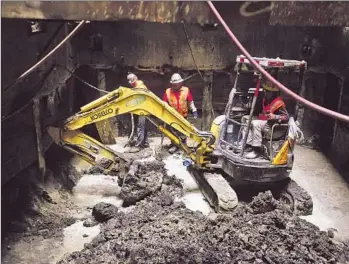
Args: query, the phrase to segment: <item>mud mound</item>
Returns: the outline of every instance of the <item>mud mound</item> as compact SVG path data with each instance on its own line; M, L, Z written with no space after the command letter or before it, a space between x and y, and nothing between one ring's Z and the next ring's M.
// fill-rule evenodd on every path
M281 205L268 193L262 193L249 204L240 206L233 214L227 215L216 214L212 217L207 217L200 213L187 210L183 203L174 202L172 195L165 191L161 191L155 195L150 196L136 205L133 211L129 213L119 212L103 226L100 234L80 252L75 252L63 259L59 264L68 263L247 263L298 263L349 263L348 247L333 240L326 232L322 232L315 226L293 215Z
M97 220L99 222L104 222L112 218L117 214L118 210L119 209L115 206L114 205L102 202L100 202L93 207L92 214L96 221Z
M122 167L118 164L107 173L105 172L104 168L110 167L109 166L109 160L104 158L101 158L98 162L98 164L88 169L83 171L84 174L107 174L111 176L120 176L120 170L122 170ZM147 149L141 149L139 152L135 153L118 153L118 156L119 155L126 160L127 160L127 163L132 164L134 161L151 157L153 153L153 150L149 148L145 148Z
M277 207L278 203L277 202L274 198L271 192L272 191L267 191L263 193L261 193L253 198L253 201L249 204L250 212L256 214L268 212L273 210Z
M162 184L163 178L166 172L164 170L164 163L159 161L155 161L143 162L135 161L130 167L129 171L123 180L120 196L124 201L123 205L126 206L133 205L137 202L154 193L160 189Z

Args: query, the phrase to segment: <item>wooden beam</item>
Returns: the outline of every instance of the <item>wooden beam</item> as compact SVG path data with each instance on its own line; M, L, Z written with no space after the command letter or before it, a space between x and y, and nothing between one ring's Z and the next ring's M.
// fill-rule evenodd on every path
M43 144L42 134L41 115L40 102L40 98L35 98L33 102L33 113L35 129L36 133L37 151L39 169L41 173L42 181L45 181L46 169L45 154Z
M99 135L103 144L116 144L114 132L113 134L113 128L112 124L111 119L106 119L108 120L104 120L97 122L96 123L96 127ZM97 74L98 82L98 88L104 91L106 91L106 76L104 71L102 70L98 70ZM106 93L101 92L100 91L102 97Z

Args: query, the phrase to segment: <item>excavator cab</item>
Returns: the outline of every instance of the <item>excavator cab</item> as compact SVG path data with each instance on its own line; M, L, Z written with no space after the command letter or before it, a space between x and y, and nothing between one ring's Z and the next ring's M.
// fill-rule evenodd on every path
M245 155L246 142L244 130L250 132L251 123L247 122L248 118L254 119L262 110L262 100L264 91L260 86L261 75L253 69L248 59L241 55L237 56L236 75L234 86L231 91L226 108L225 114L217 117L212 124L211 131L216 136L215 149L214 154L220 157L216 166L221 168L227 175L235 180L241 181L258 182L275 182L288 178L292 169L294 157L293 150L296 137L301 133L293 117L291 115L288 123L274 123L270 125L270 129L265 133L262 133L262 155L254 159L247 159ZM286 82L291 83L296 81L294 77L298 77L296 83L299 89L302 84L304 70L307 62L303 61L263 58L253 57L259 64L268 71L272 72L277 80L279 75L283 77L292 77ZM258 83L253 86L252 79Z

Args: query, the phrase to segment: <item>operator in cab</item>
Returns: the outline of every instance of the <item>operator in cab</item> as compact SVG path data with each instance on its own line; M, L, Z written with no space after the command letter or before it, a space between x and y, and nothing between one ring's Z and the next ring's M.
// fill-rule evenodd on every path
M137 136L135 144L135 148L132 149L131 152L137 152L141 150L142 148L146 148L149 147L147 132L147 128L146 126L147 121L145 116L141 116L135 115L135 120L137 123ZM127 74L127 79L130 85L134 88L136 88L148 90L147 86L145 85L143 81L138 79L138 78L135 74L131 73Z
M184 81L179 73L174 73L171 77L170 83L171 87L166 89L163 99L166 102L186 119L187 119L189 111L189 107L193 114L195 120L199 117L193 99L192 95L189 88L183 85ZM171 144L169 151L171 153L178 151L178 147Z
M246 149L248 153L244 157L248 159L253 159L259 157L262 152L262 133L267 133L271 128L273 124L278 123L287 123L289 119L289 115L286 109L286 105L280 96L280 92L277 86L268 80L263 83L264 95L262 101L262 105L263 109L261 114L259 114L258 119L252 120L250 129L246 143ZM248 116L242 118L244 119L241 121L246 124L248 120ZM247 130L246 128L243 132L243 138Z

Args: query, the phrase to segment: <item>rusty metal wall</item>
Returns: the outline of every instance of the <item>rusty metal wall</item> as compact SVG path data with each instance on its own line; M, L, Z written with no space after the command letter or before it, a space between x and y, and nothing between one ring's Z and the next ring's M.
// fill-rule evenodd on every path
M270 18L270 23L275 25L300 26L331 26L344 27L349 26L349 2L345 1L278 1L273 2L273 6Z
M8 1L2 3L2 18L36 19L71 20L115 21L120 20L139 20L151 22L170 23L185 21L191 23L209 23L214 21L214 16L210 10L206 2L194 1L102 1Z
M1 139L2 155L1 159L2 165L2 185L7 182L18 173L37 160L37 146L33 114L33 109L31 101L34 97L41 97L42 107L43 129L45 133L45 126L71 114L71 109L70 105L72 94L72 82L67 82L70 76L68 72L59 68L53 68L56 63L64 66L73 71L75 66L70 59L71 51L69 45L65 45L36 70L20 83L10 88L10 84L20 75L38 61L38 56L43 50L43 48L53 35L60 23L56 22L48 22L46 25L46 33L33 36L28 36L28 23L24 20L2 19L2 94L1 98L2 110L2 135ZM66 33L64 27L54 38L52 42L48 47L49 50L60 42L64 37ZM44 133L43 138L44 151L51 145L52 141L48 134Z
M77 57L79 64L96 65L117 69L121 67L134 69L149 82L149 86L160 96L169 83L168 82L172 73L178 71L187 76L196 72L196 70L182 24L166 24L135 22L98 23L94 22L86 26L75 40L78 52ZM213 103L215 107L224 108L232 84L229 75L222 73L222 70L232 73L236 57L240 53L227 36L224 30L220 28L207 31L199 25L186 25L189 41L197 64L201 71L215 71L213 91L214 92ZM236 22L231 25L233 30L240 40L253 55L258 56L275 57L282 56L283 58L300 59L300 49L304 36L304 30L291 27L286 28L269 26L263 23L265 17L258 21L255 17L249 25L242 20L246 18L236 17ZM203 83L199 75L186 82L192 89L199 107L201 107ZM89 50L90 37L99 33L103 39L103 52ZM147 75L143 71L155 73ZM127 69L123 74L127 74Z

